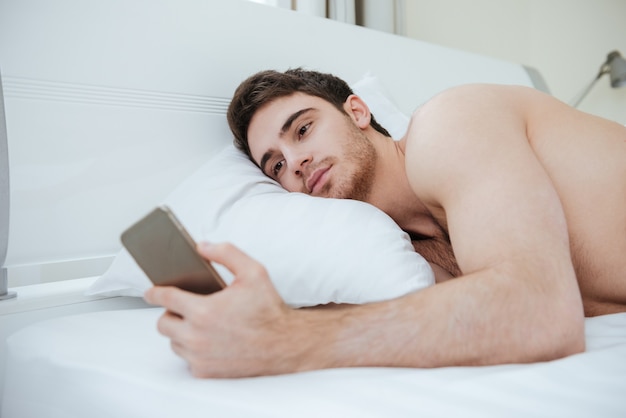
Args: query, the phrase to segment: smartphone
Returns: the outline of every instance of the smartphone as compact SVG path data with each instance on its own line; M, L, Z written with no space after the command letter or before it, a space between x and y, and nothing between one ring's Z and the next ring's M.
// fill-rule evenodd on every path
M121 242L155 286L175 286L195 293L208 294L221 290L225 287L225 283L212 265L197 252L196 244L192 238L170 209L166 206L159 206L121 234Z

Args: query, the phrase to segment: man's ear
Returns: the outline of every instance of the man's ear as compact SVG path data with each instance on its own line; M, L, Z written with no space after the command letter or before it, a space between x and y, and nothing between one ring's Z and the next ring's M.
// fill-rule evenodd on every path
M370 125L371 119L371 114L369 109L366 103L358 96L353 94L348 97L344 103L344 109L347 114L354 120L356 125L361 129L365 129Z

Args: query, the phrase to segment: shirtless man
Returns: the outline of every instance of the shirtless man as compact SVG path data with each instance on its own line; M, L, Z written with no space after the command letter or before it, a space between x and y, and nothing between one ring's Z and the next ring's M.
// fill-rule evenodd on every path
M536 90L516 86L470 85L453 88L436 96L413 113L406 136L396 143L375 122L367 106L339 78L295 69L286 73L264 72L251 77L239 86L229 110L229 120L239 146L270 176L288 190L319 196L360 199L381 208L417 240L416 247L435 265L437 285L390 301L356 306L332 306L316 309L290 309L280 300L263 267L230 244L200 245L202 255L233 270L236 279L226 290L204 297L173 288L153 288L146 293L147 301L167 307L157 327L172 340L173 350L187 361L194 376L225 377L275 374L333 367L358 366L432 367L546 361L584 351L584 317L626 311L626 127L576 110ZM450 242L455 260L447 250Z

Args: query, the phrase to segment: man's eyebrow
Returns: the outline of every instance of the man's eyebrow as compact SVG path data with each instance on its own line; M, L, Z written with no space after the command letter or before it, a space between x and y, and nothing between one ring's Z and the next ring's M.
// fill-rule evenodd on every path
M282 136L288 131L295 120L303 114L313 110L313 108L306 108L298 111L294 113L288 118L287 119L281 128L280 132L280 136Z

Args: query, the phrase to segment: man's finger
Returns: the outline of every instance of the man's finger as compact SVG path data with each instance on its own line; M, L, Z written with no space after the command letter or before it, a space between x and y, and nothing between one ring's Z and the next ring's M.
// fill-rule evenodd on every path
M266 275L266 270L262 265L235 246L229 243L211 244L205 242L198 244L198 251L201 255L210 260L223 265L231 271L238 279L255 276Z
M168 310L181 316L185 317L188 310L193 308L196 303L199 303L200 295L185 291L175 287L169 286L154 286L146 291L144 294L144 300L150 304L162 306Z

